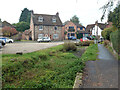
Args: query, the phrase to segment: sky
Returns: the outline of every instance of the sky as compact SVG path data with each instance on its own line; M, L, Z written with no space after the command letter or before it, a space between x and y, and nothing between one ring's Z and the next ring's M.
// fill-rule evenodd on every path
M0 17L3 22L5 20L12 24L13 23L17 23L19 20L20 15L22 11L25 8L29 8L27 9L32 10L35 12L33 13L42 14L48 14L55 15L58 11L59 13L60 18L63 23L71 18L72 16L77 15L78 18L79 16L80 24L81 22L83 26L87 26L89 24L94 24L97 19L100 23L101 21L100 19L103 13L101 12L103 11L99 9L103 6L103 5L107 3L108 0L1 0L0 3ZM106 22L107 20L107 16L105 19L102 23Z

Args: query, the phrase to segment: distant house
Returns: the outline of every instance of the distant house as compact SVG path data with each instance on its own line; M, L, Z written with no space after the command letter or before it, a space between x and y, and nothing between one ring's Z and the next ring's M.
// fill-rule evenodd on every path
M9 37L14 35L18 33L16 29L15 30L15 26L11 25L9 22L5 21L2 22L0 19L0 34L1 32L0 36L8 36Z
M31 36L31 31L29 30L25 30L22 34L22 40L31 40L32 39Z
M66 21L66 25L65 23L63 30L64 28L65 39L67 39L71 36L74 36L79 39L83 37L84 36L88 36L89 34L90 33L86 31L85 27L79 24L76 24L70 21L68 21L67 23Z
M91 24L87 25L86 29L89 33L90 31L90 35L95 36L99 35L97 36L101 38L102 38L101 32L105 29L107 25L102 23L98 23L96 22L95 24Z
M40 14L34 14L34 13L32 10L31 17L30 28L32 40L36 40L40 37L44 37L44 36L52 38L50 39L53 40L63 40L64 33L62 29L62 23L59 16L59 13L56 13L56 15Z

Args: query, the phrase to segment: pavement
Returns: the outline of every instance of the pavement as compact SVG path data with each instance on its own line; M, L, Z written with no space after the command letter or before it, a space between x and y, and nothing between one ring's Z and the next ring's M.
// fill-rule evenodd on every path
M103 45L99 44L98 45L98 50L99 48L98 57L99 60L94 61L90 61L86 62L86 66L83 78L83 85L79 87L82 88L118 88L118 66L120 66L118 62L119 61L114 58L114 57Z

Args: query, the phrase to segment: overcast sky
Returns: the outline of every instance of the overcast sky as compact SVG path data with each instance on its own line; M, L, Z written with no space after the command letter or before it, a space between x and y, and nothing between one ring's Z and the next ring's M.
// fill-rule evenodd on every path
M55 12L59 12L59 15L63 23L64 22L68 20L70 20L70 19L73 15L77 15L79 17L80 23L82 23L85 27L88 24L93 24L97 19L100 23L100 19L102 15L102 10L100 10L100 6L101 7L109 0L1 0L0 3L1 3L0 8L0 17L3 22L5 20L11 23L16 23L20 20L19 19L21 13L21 9L22 10L25 8L29 8L27 9L32 10L35 12L33 13L44 14L49 14L53 15L57 13ZM106 20L105 18L104 23Z

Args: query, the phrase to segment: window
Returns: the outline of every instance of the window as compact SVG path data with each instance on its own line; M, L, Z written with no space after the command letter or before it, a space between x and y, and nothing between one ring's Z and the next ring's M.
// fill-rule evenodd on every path
M39 17L38 18L38 22L43 22L43 17L41 16Z
M57 22L56 21L56 17L53 17L52 20L53 23Z
M69 26L69 29L74 29L74 26Z
M42 34L38 34L38 38L41 38L45 35Z
M71 33L71 36L75 36L75 33Z
M41 24L39 27L39 30L43 30L43 26Z
M53 37L53 39L58 39L58 34L54 34Z
M83 30L83 27L80 27L80 30Z
M59 28L56 26L53 28L56 30Z

